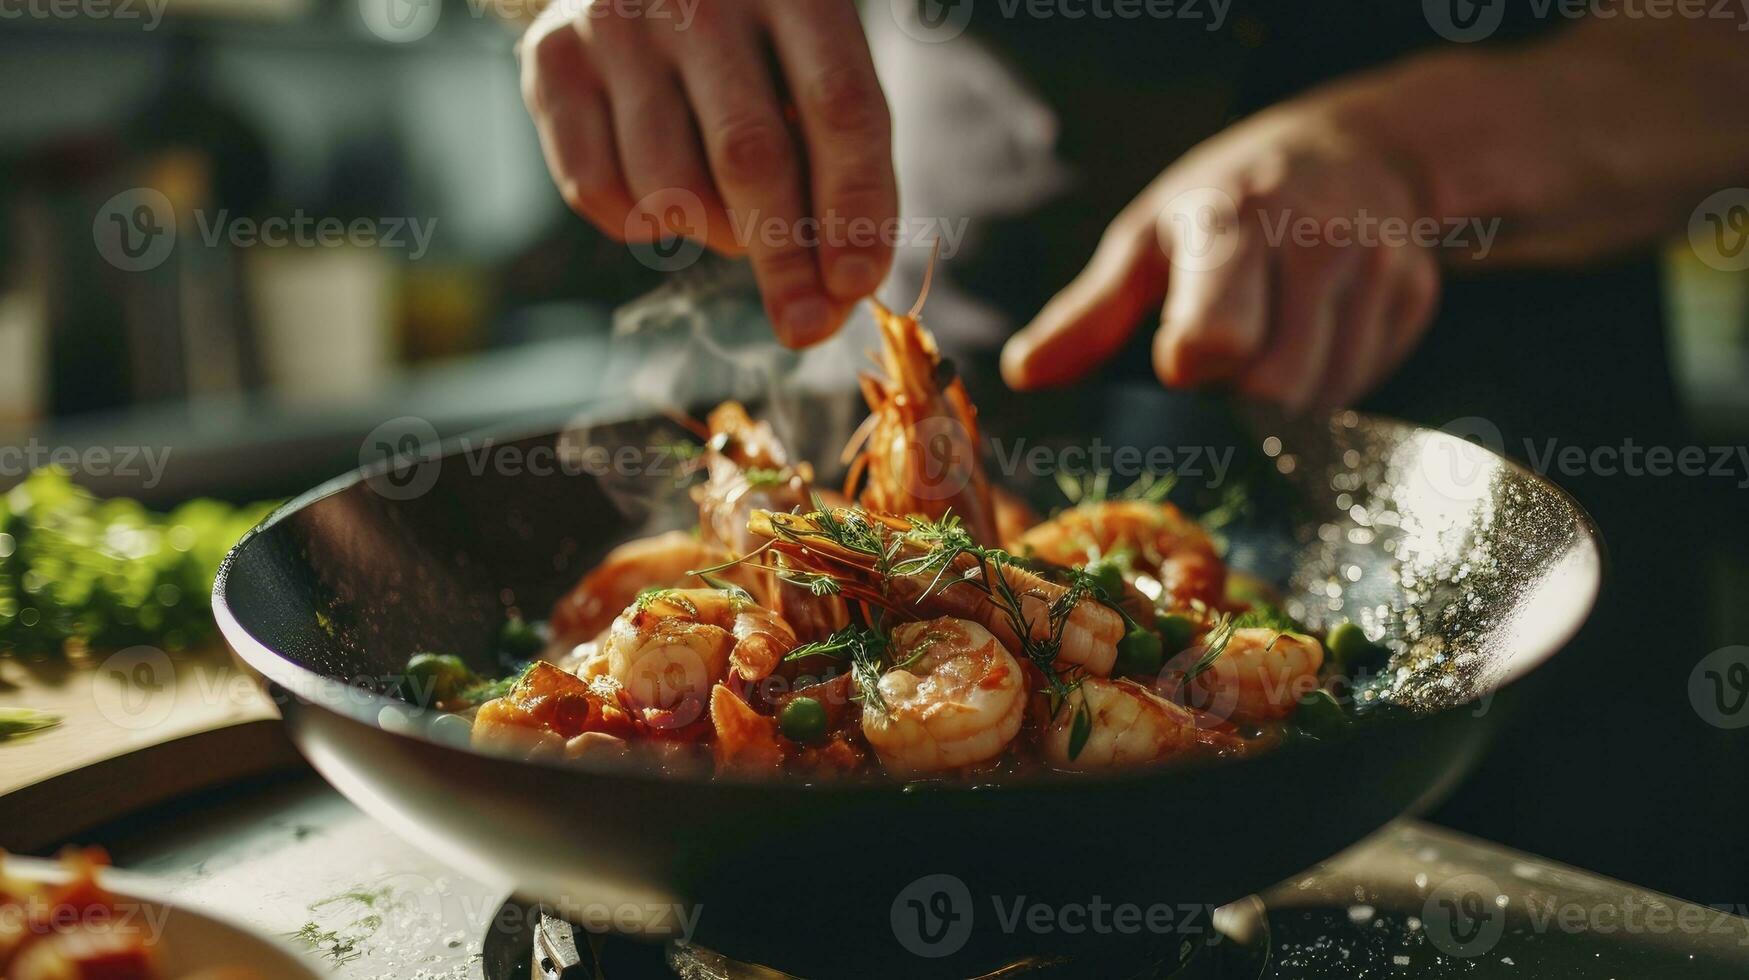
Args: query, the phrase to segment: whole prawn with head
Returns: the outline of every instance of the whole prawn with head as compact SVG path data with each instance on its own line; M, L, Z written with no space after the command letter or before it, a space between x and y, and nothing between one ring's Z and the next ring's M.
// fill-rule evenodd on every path
M918 321L923 296L908 314L896 314L876 301L870 301L881 336L880 364L885 377L864 373L860 384L871 414L846 446L844 461L849 465L845 491L873 512L938 520L952 513L979 544L998 544L996 513L984 467L975 409L951 362L942 358L934 338Z
M704 458L707 480L693 491L699 507L701 541L737 559L750 555L765 542L747 531L748 518L756 510L790 511L807 507L814 496L812 468L806 462L792 463L783 444L767 422L754 420L743 405L729 400L708 415ZM775 570L746 564L735 568L736 574L760 577L760 588L753 591L791 624L804 642L822 639L848 623L848 610L840 597L820 594L782 579Z

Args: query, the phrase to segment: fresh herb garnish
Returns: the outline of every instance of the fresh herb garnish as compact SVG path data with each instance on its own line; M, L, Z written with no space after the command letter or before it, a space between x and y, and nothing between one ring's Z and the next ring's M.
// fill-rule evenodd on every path
M1078 479L1060 471L1056 475L1057 486L1073 506L1088 506L1112 500L1160 503L1165 501L1177 483L1178 477L1174 471L1168 470L1164 472L1147 471L1127 487L1115 494L1110 491L1110 472L1102 471Z
M62 720L61 716L47 712L28 708L0 708L0 740L33 733L58 726Z
M1186 670L1182 682L1187 685L1198 676L1208 670L1224 652L1233 637L1236 630L1232 616L1222 616L1204 638L1203 645L1204 653Z
M697 616L699 611L696 605L677 588L646 588L639 592L633 604L634 613L641 614L647 612L651 607L657 604L667 605L691 616Z
M1281 633L1306 633L1305 627L1280 608L1271 604L1262 602L1254 602L1249 609L1235 617L1233 624L1235 628L1266 628Z
M824 656L848 663L852 678L859 690L858 698L886 713L888 708L879 691L879 681L886 669L885 664L889 647L888 639L875 630L854 626L848 626L836 631L825 639L796 647L784 658L788 662L815 656Z
M516 685L531 672L538 661L531 661L505 677L472 685L460 692L459 699L471 705L477 705L488 701L507 696Z
M953 515L934 521L913 517L904 529L877 522L858 510L825 508L816 500L817 512L807 516L808 525L773 519L772 528L776 536L802 545L812 538L823 539L844 550L868 559L885 592L888 578L928 579L914 601L919 602L959 584L977 590L996 606L1021 647L1020 653L1038 668L1046 681L1051 713L1054 718L1080 683L1080 667L1059 672L1056 665L1069 615L1083 600L1103 601L1088 575L1077 568L1065 571L1067 585L1046 607L1046 629L1036 631L1022 600L1045 598L1034 591L1017 590L1008 570L1028 571L1027 564L1004 550L978 545ZM1084 702L1077 706L1075 724L1091 726L1091 716Z

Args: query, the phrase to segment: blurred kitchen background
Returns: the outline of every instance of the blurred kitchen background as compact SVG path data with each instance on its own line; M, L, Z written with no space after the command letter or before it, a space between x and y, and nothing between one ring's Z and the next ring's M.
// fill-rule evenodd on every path
M294 492L315 477L354 465L359 436L389 417L418 415L446 434L586 399L611 386L602 352L616 307L658 285L659 275L568 213L547 176L517 89L515 0L0 0L0 309L0 446L173 446L177 462L150 488L117 479L93 489L169 503L195 492L245 499ZM1736 442L1749 435L1749 318L1744 275L1713 271L1673 242L1669 298L1677 328L1677 358L1694 420L1704 438ZM270 247L208 240L217 224L300 218L365 224L397 242ZM163 193L178 245L140 272L115 251L116 228L144 235L160 215L141 211L142 188Z
M0 446L170 445L177 460L154 487L116 479L93 489L169 503L195 492L242 499L291 493L320 475L355 466L360 435L394 415L424 417L446 434L585 399L598 387L611 310L657 285L658 275L568 213L547 176L518 92L514 23L475 0L136 0L58 5L52 0L4 0L0 11L0 303ZM297 217L366 225L384 241L271 246L210 239L215 229ZM168 202L177 247L130 258L116 252L113 223L143 246L164 212L139 209L154 199Z

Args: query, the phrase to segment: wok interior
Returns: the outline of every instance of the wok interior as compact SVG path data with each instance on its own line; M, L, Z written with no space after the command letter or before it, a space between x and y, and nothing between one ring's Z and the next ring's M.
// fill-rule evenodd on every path
M1197 403L1145 388L988 403L983 417L992 481L1026 496L1042 513L1063 503L1060 472L1079 479L1104 464L1120 488L1146 463L1171 460L1181 471L1172 497L1193 513L1245 500L1237 518L1222 528L1232 566L1281 588L1288 611L1317 629L1351 618L1396 648L1387 697L1422 712L1469 703L1540 662L1582 623L1598 588L1602 553L1588 519L1564 493L1465 440L1401 423L1347 413L1316 421L1240 421ZM291 664L322 676L384 689L413 651L455 653L485 672L491 636L510 611L535 620L609 548L631 537L692 524L696 515L670 447L688 438L682 425L660 415L620 421L577 421L555 434L473 443L424 464L437 470L429 491L401 500L362 480L303 504L239 546L225 577L228 605L250 636ZM799 458L813 460L831 485L841 433L859 416L855 396L822 395L767 413Z
M703 911L693 938L705 946L802 976L978 976L1018 956L1044 953L1042 936L1005 934L984 914L963 951L939 960L918 959L891 925L895 897L936 875L961 881L978 902L1021 894L1052 905L1085 901L1226 903L1304 868L1449 791L1476 761L1501 712L1438 711L1474 700L1552 654L1585 616L1599 586L1601 549L1588 520L1563 493L1462 440L1386 420L1347 416L1307 423L1239 422L1202 403L1134 389L1004 402L984 397L984 430L997 444L991 479L1045 506L1062 499L1050 467L1026 464L1031 449L1069 465L1093 447L1171 448L1184 466L1175 499L1194 512L1221 503L1232 485L1244 486L1250 509L1224 529L1232 565L1277 584L1291 609L1317 626L1357 618L1396 643L1389 695L1421 714L1338 742L1301 744L1243 760L1098 777L1013 779L992 785L766 782L653 778L585 766L563 769L450 747L429 728L383 725L414 710L379 697L290 699L283 710L292 736L327 778L360 805L466 872L541 901L677 902ZM537 617L612 545L652 530L690 525L695 512L671 470L588 473L477 465L479 446L445 456L428 491L401 501L359 482L305 498L239 547L221 576L214 605L244 658L283 688L332 692L348 679L381 689L415 650L454 652L486 670L484 650L510 608ZM662 445L683 431L663 418L597 423L501 443L519 453ZM825 398L774 420L804 459L832 461L843 422L859 417L854 397ZM1093 935L1052 935L1053 951L1110 965L1118 951ZM1108 828L1140 820L1153 830L1142 841ZM1226 458L1220 481L1207 459Z

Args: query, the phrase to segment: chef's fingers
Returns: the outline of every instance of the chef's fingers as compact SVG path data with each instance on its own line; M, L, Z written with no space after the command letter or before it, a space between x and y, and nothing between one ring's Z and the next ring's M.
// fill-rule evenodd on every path
M812 215L820 225L818 259L827 289L840 301L854 301L872 294L892 266L892 244L882 240L882 230L896 217L898 205L891 146L891 119L854 3L843 0L776 0L766 6L766 21L805 135Z
M1338 305L1336 338L1323 382L1314 394L1313 404L1329 408L1348 407L1370 390L1383 378L1382 362L1386 352L1386 321L1399 271L1407 267L1409 246L1396 247L1374 246L1366 248L1359 262L1359 268Z
M801 220L806 213L802 158L779 104L777 89L764 56L763 43L749 23L744 29L712 31L704 48L676 59L685 89L693 103L715 183L737 225L737 237L747 250L764 303L779 340L790 347L803 347L829 337L842 323L850 307L827 296L814 253L803 241ZM714 5L706 4L698 9L701 20Z
M1265 341L1269 314L1270 253L1263 235L1234 228L1235 238L1200 262L1184 253L1191 243L1168 249L1173 258L1167 295L1153 349L1154 370L1163 383L1170 386L1190 386L1228 379L1258 352Z
M1010 338L1001 354L1001 371L1006 382L1015 389L1026 389L1064 384L1077 379L1113 355L1127 339L1143 316L1159 303L1166 289L1167 264L1151 209L1131 205L1108 228L1084 271L1047 303L1030 324Z
M645 241L676 237L701 241L722 252L735 253L735 241L704 159L698 135L686 97L664 54L638 19L629 16L590 16L579 26L592 62L600 66L613 116L621 169L634 203L625 220L627 237Z
M1310 247L1289 247L1277 249L1271 306L1271 331L1259 356L1237 378L1236 389L1248 397L1278 403L1295 412L1307 407L1324 376L1334 339L1338 300L1345 291L1358 255L1354 250L1318 245Z
M1427 249L1412 249L1407 266L1398 272L1386 320L1385 339L1385 352L1380 365L1380 376L1385 377L1397 370L1414 349L1432 321L1438 306L1440 294L1440 273L1437 261Z
M524 35L519 46L522 95L536 126L545 162L567 205L615 240L626 239L626 217L633 205L621 172L605 93L569 20L556 14L539 18Z

